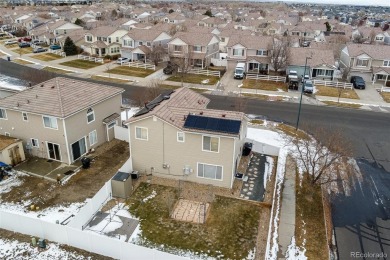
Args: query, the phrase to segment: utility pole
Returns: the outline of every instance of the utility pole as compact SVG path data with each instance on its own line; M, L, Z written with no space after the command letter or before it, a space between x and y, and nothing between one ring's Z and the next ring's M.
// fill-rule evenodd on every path
M306 57L305 64L303 79L303 83L301 89L300 98L298 114L296 125L296 132L298 129L299 123L301 110L302 100L303 92L304 90L305 80L306 82L305 77L306 73L307 61L309 59L311 59L311 57Z

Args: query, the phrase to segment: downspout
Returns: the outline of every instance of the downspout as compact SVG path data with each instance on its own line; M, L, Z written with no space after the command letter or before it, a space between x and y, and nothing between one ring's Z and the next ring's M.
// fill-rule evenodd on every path
M69 148L67 134L65 122L65 119L62 119L63 123L64 134L65 140L66 149L68 156L68 163L70 166L71 162L70 156L71 156L69 152Z

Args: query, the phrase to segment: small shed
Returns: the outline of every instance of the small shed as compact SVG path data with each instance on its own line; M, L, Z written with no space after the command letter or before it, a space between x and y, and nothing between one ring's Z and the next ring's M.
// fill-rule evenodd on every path
M132 191L132 181L130 173L118 171L112 179L111 181L112 191L112 196L114 197L125 198L129 197Z
M23 144L21 140L16 138L2 135L0 135L0 161L13 166L25 160L25 155L23 147Z

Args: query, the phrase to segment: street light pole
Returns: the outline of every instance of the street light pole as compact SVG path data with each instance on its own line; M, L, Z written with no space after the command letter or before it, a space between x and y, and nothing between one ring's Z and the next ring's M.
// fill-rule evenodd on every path
M306 80L305 79L307 63L308 58L309 59L311 59L311 57L306 57L305 64L303 79L303 84L301 88L300 99L298 114L296 125L296 132L298 129L299 123L301 110L302 100L303 93L304 89L304 85Z

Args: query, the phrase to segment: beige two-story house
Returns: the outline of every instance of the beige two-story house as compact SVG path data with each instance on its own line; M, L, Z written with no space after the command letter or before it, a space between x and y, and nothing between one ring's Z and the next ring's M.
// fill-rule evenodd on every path
M121 37L122 37L128 33L128 31L123 29L119 29L114 26L102 26L91 30L85 33L85 45L81 47L83 47L84 51L89 53L92 55L100 56L111 55L120 55L120 49L121 45L120 41Z
M80 158L91 149L114 138L114 126L120 123L120 113L123 89L72 79L59 77L44 82L21 92L0 100L0 133L9 136L21 139L28 154L69 164Z
M350 76L360 76L367 81L371 81L379 83L386 85L390 79L390 46L386 45L380 45L358 44L350 43L342 49L340 56L340 66L344 68L350 68Z
M152 101L146 104L144 108L127 121L130 138L131 157L133 168L143 174L151 174L159 177L183 180L228 188L232 187L236 169L240 159L247 129L247 118L243 113L239 112L206 109L209 99L186 88L181 88L174 91L170 91L162 94Z
M197 33L195 30L190 32L182 32L176 33L175 37L173 37L171 41L168 42L168 54L171 59L184 59L188 60L191 65L203 68L209 66L211 62L211 58L218 58L219 48L219 39L217 36L210 33Z

